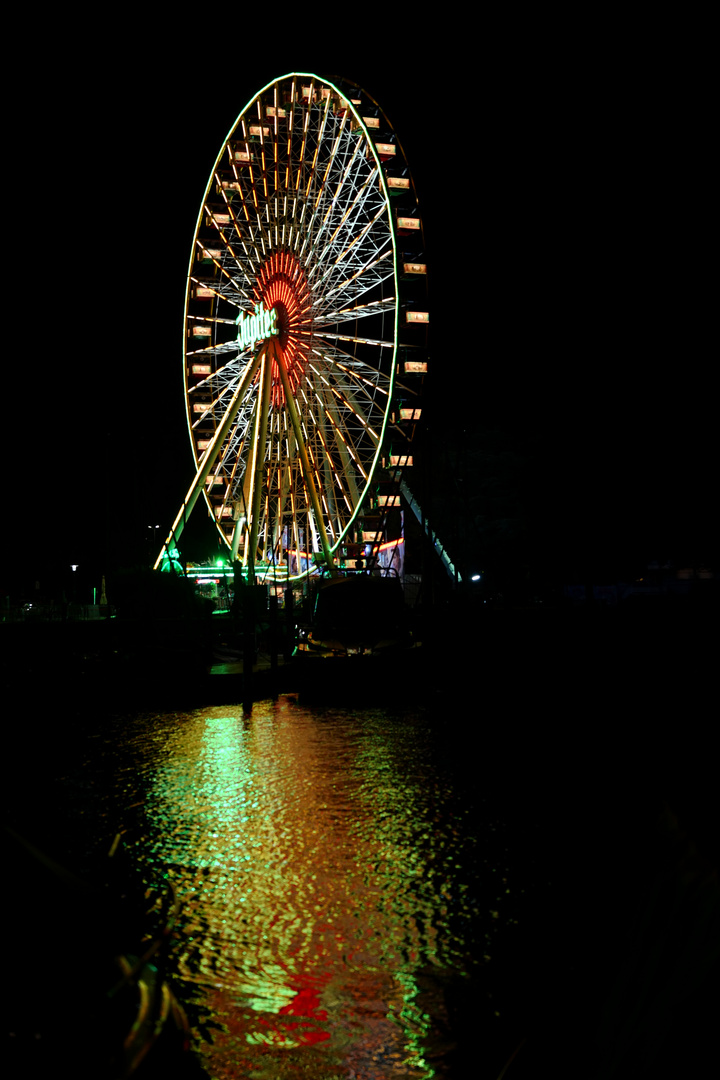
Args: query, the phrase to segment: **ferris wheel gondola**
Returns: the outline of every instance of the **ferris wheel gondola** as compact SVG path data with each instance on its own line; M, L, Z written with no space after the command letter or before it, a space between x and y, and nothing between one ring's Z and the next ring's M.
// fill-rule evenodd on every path
M412 460L409 445L420 414L419 388L427 365L426 267L415 191L401 147L384 113L365 91L343 80L338 85L308 73L291 73L268 84L245 106L224 143L207 183L193 241L185 301L184 370L187 418L197 475L156 562L157 567L175 543L199 495L203 494L223 541L252 577L284 582L336 564L352 545L367 540L369 519L377 541L382 536L383 509L395 505L396 495L379 492L380 477L397 480L398 470Z

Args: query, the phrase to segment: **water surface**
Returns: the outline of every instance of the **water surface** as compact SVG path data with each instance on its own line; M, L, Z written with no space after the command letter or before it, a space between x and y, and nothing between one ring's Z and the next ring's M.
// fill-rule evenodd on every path
M309 1078L424 1078L449 1076L460 1033L447 1005L477 983L478 968L491 963L495 938L512 922L510 873L488 840L496 826L489 821L481 828L438 759L436 735L424 711L308 709L291 697L255 704L249 717L239 708L217 707L124 720L122 762L113 777L114 814L141 814L124 838L148 885L172 877L183 909L170 965L196 1025L196 1050L208 1074L218 1080ZM488 994L482 1009L490 1018L498 1012Z

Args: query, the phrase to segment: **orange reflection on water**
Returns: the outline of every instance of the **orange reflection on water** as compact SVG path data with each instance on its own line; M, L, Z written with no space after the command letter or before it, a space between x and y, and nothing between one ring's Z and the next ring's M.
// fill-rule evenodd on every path
M205 1069L214 1078L351 1077L433 1077L443 1054L441 971L460 971L467 962L465 945L454 926L476 915L463 867L470 859L473 842L454 819L419 717L395 723L381 712L311 712L289 699L256 704L249 719L226 709L206 709L186 716L155 718L165 738L154 737L146 806L154 837L137 855L157 870L170 869L183 907L181 934L174 960L179 976L194 987L191 997L216 1030L198 1046Z

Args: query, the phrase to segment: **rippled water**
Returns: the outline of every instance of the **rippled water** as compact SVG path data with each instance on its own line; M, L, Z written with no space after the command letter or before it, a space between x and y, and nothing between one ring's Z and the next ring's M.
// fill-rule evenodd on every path
M256 704L248 717L239 708L207 708L188 713L138 717L123 723L123 763L113 776L115 813L142 802L143 828L127 832L126 841L148 884L172 876L183 910L170 962L197 1024L196 1049L208 1074L217 1080L236 1078L426 1078L450 1075L448 1062L456 1036L448 1017L447 989L469 979L507 914L502 908L510 888L483 886L478 833L450 778L438 764L434 735L423 712L308 710L291 697ZM497 884L504 868L491 867Z

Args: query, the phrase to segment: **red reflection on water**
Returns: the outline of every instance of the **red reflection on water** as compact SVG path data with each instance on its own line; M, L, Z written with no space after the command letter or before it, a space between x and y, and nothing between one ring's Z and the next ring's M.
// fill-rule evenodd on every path
M327 1020L327 1010L319 1008L320 996L318 989L309 984L304 986L300 986L294 998L285 1006L280 1009L278 1015L291 1016L300 1016L306 1018L306 1023L292 1022L283 1025L285 1029L295 1031L298 1041L304 1044L311 1044L325 1041L330 1038L330 1033L317 1027L310 1025L307 1021L311 1019L322 1021ZM265 1024L265 1020L260 1021Z

